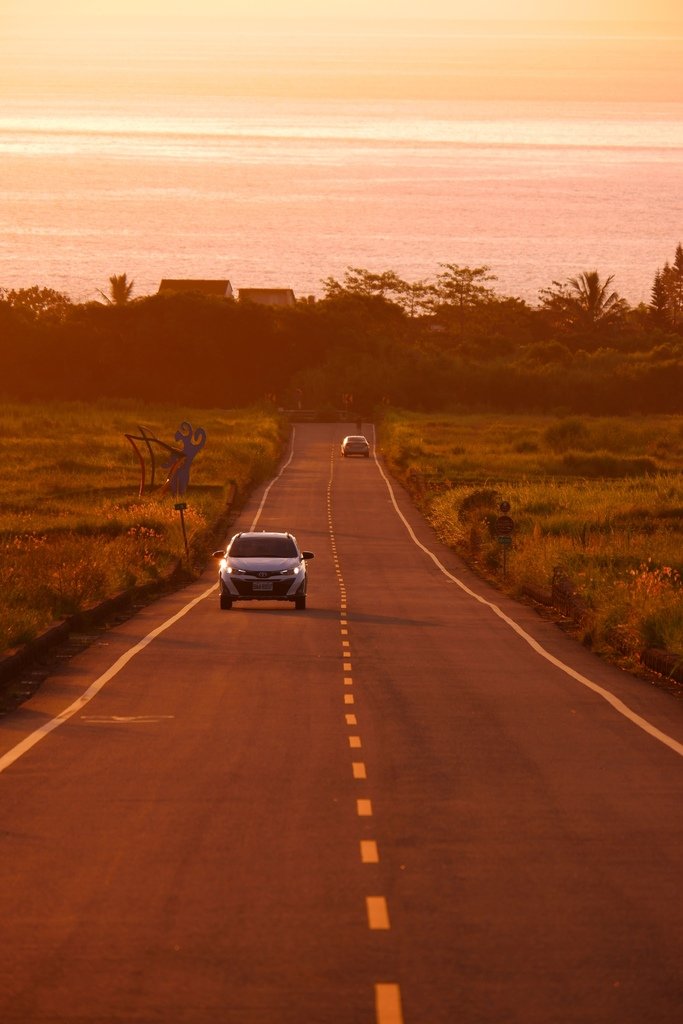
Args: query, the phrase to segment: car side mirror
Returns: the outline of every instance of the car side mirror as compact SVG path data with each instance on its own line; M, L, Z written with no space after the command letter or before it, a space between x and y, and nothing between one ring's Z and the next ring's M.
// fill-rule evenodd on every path
M225 550L219 550L213 552L212 557L213 558L217 559L221 559L225 557Z
M313 553L309 551L302 551L302 559L305 560L309 560L315 558L314 553Z

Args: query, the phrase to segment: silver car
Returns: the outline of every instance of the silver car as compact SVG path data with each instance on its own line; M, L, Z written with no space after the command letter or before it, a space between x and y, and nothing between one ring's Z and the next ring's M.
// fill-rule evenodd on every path
M341 443L341 454L345 457L356 455L369 458L370 452L370 446L366 437L362 435L351 435L344 437Z
M314 557L313 552L301 550L292 534L281 532L239 532L230 540L227 549L214 552L213 557L219 559L219 596L221 609L230 609L234 601L292 601L297 609L306 609L307 579L306 562Z

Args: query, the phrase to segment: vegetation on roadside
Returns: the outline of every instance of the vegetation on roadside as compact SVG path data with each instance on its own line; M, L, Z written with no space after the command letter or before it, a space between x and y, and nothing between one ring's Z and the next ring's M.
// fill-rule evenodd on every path
M137 434L139 425L147 426L156 437L178 448L173 435L183 419L205 428L208 442L192 463L185 521L192 559L201 561L234 488L239 496L272 474L281 454L286 428L274 414L258 410L203 410L199 413L175 406L148 406L128 400L90 405L66 403L0 405L0 457L5 477L0 503L0 576L3 582L3 598L0 610L0 650L24 644L54 620L78 611L132 586L163 580L186 554L179 517L172 494L160 492L166 474L158 463L155 489L139 496L140 466L125 433Z
M596 648L636 653L649 646L683 654L683 415L625 418L478 416L389 413L380 426L380 442L391 471L404 482L441 538L516 595L529 590L548 594L553 577L563 579L582 606L584 638ZM502 501L508 501L515 526L503 581L503 546L498 539L496 525Z

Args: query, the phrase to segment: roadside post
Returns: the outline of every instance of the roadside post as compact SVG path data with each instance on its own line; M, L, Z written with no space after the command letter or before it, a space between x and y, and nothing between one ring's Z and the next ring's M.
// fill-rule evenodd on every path
M187 502L178 502L173 505L175 510L179 511L180 515L181 527L183 536L186 555L188 571L191 571L189 547L184 518L184 513L187 507Z
M506 501L502 501L499 506L500 514L496 521L496 534L498 543L502 546L503 558L503 576L505 579L507 572L507 567L508 553L512 545L512 536L515 527L514 520L509 516L510 504Z

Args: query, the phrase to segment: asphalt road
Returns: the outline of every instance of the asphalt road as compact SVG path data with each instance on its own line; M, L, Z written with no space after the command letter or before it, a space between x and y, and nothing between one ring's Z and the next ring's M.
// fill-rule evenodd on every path
M211 568L201 581L155 604L109 633L47 680L32 701L0 721L0 1020L5 1024L152 1024L671 1024L683 1019L683 705L672 696L605 665L539 616L488 588L437 542L397 487L393 496L375 459L342 460L337 452L344 425L297 425L291 461L267 493L256 494L237 526L291 530L314 553L307 611L279 604L241 604L220 612Z

